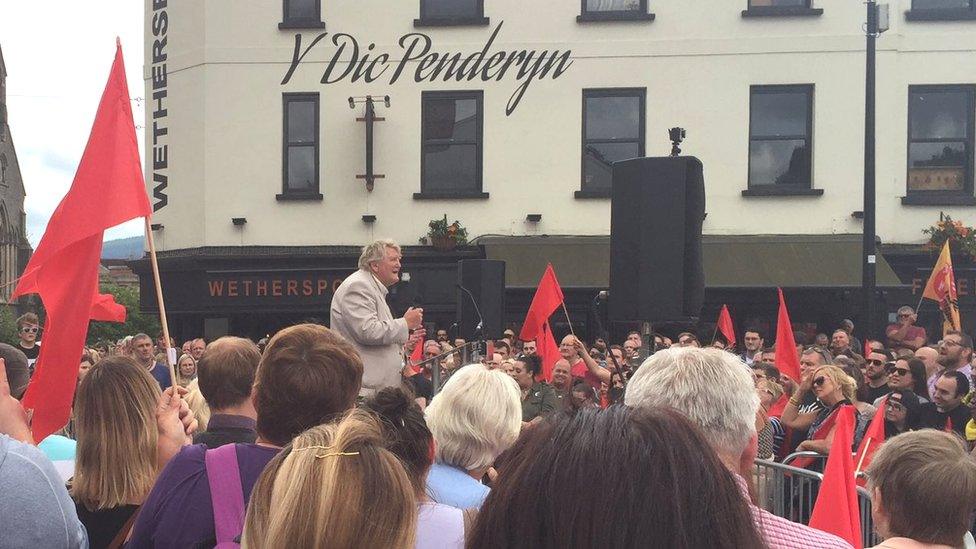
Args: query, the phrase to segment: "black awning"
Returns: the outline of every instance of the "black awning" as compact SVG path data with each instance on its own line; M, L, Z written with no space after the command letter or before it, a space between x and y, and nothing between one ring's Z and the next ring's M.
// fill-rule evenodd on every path
M703 236L703 260L707 288L835 288L848 289L861 287L861 235L781 235ZM563 288L607 288L609 284L610 253L608 236L532 236L528 237L483 237L477 242L484 246L487 259L506 260L506 286L510 288L536 288L547 263L551 263ZM877 287L899 287L904 286L880 253L876 263Z

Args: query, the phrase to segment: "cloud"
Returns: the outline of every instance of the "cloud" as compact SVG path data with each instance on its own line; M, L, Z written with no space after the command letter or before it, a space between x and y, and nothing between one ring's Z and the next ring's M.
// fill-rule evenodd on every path
M131 98L143 97L143 2L136 0L100 0L96 2L65 2L0 0L3 15L0 19L0 41L7 70L8 117L26 191L27 232L29 240L36 246L52 213L70 186L76 168L86 144L97 107L113 60L117 35L122 41ZM142 234L142 222L125 224L106 233L114 238ZM137 126L143 123L144 109L133 101L133 113ZM137 130L138 141L143 151L143 134ZM51 10L57 10L57 17L51 17Z

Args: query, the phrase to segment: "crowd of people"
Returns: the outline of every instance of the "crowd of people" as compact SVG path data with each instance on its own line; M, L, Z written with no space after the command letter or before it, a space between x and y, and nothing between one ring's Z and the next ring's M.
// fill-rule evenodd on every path
M832 446L837 410L851 404L857 413L853 453L876 414L883 414L885 438L866 471L875 527L885 547L960 547L969 542L976 506L976 461L970 452L976 437L976 399L971 394L972 338L952 331L931 347L909 309L900 310L884 341L856 341L852 322L795 350L802 366L798 380L781 373L760 329L746 330L741 351L686 331L675 336L630 334L618 345L598 338L589 345L571 333L559 343L559 358L548 373L535 341L520 341L512 328L477 362L464 342L437 328L428 342L419 308L396 320L387 310L369 313L363 291L380 295L399 268L398 250L384 241L363 251L362 274L343 292L354 307L333 303L332 329L307 322L282 329L260 345L244 338L193 339L166 356L166 341L143 334L83 351L70 421L59 434L33 441L29 413L19 403L33 370L25 348L37 347L38 318L27 314L17 321L21 340L0 350L0 547L470 547L849 548L849 541L771 513L756 496L755 463L809 451L809 468L821 467Z

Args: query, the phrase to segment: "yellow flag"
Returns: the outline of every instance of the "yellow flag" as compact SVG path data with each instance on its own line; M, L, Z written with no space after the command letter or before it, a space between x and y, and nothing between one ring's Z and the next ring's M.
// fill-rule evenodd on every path
M944 318L944 332L961 329L958 305L958 300L948 240L944 245L923 293L923 297L939 302L939 306Z

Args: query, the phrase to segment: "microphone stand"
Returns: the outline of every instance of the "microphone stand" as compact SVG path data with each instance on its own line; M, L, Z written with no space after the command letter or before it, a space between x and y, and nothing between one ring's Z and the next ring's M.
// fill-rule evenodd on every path
M467 295L471 302L478 317L478 323L475 328L472 338L474 342L483 343L485 340L483 330L483 318L477 303L477 301L471 292L461 284L455 284L456 287ZM474 350L480 350L480 346Z

